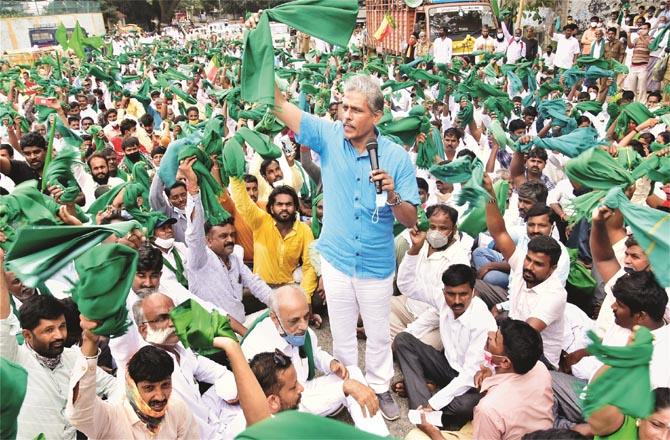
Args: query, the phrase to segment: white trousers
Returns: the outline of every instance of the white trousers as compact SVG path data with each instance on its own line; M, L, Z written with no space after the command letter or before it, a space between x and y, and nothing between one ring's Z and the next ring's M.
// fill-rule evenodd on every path
M306 412L317 415L326 416L333 414L343 405L347 408L356 427L367 432L381 436L390 436L388 429L379 411L372 417L364 415L358 402L351 396L345 397L342 391L343 380L334 374L318 377L304 384L304 390L301 396L300 411ZM365 380L361 371L356 365L346 366L350 374L350 378L366 384Z
M388 391L393 374L393 367L390 332L390 302L393 290L393 274L385 279L363 279L349 276L336 269L322 257L322 277L327 297L327 304L333 343L333 356L345 365L358 365L358 342L356 336L356 329L359 312L362 318L367 338L365 360L367 384L378 394Z
M628 90L634 92L636 96L636 101L641 102L645 102L646 98L646 94L647 78L648 74L646 65L639 66L631 66L628 74L624 83L624 90Z

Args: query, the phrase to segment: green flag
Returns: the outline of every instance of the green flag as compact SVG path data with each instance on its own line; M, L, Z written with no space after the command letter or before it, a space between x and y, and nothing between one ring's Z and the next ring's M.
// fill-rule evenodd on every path
M670 287L670 267L668 260L670 253L670 214L660 210L632 203L624 194L620 187L616 187L609 190L603 202L606 207L620 210L627 224L631 229L635 239L646 254L654 274L659 283L663 287Z
M274 53L271 34L270 21L275 21L283 23L299 31L310 35L332 44L346 47L356 23L356 19L358 12L358 2L354 0L296 0L264 11L261 16L256 28L246 33L244 40L243 62L241 86L242 99L249 102L257 102L274 105Z
M126 302L127 297L132 285L137 266L138 254L136 250L122 244L102 244L92 248L75 260L75 266L79 279L72 292L72 298L82 315L101 323L92 331L97 335L115 337L123 335L130 324Z
M122 237L141 226L136 221L130 221L98 226L27 226L18 231L16 243L7 254L6 263L8 268L26 285L30 287L36 286L48 279L72 261L113 234Z
M176 306L170 313L171 318L175 328L175 331L185 348L191 348L199 354L205 356L210 356L220 352L220 350L212 347L214 337L224 336L237 341L237 338L231 327L228 316L222 315L216 310L209 312L202 307L197 301L190 299Z
M69 46L68 45L67 31L62 22L60 22L55 33L55 38L56 40L61 46L64 51L68 51L67 50Z
M589 417L593 412L607 405L611 405L620 409L623 414L639 418L646 418L653 412L654 404L654 396L651 388L649 366L653 351L653 336L648 328L641 326L635 331L633 343L625 346L604 346L599 338L593 331L589 331L588 335L592 342L587 348L588 352L610 367L594 380L587 385L581 402L585 418Z
M15 439L17 435L17 420L27 389L28 373L23 367L10 361L3 357L0 357L0 438L7 439Z

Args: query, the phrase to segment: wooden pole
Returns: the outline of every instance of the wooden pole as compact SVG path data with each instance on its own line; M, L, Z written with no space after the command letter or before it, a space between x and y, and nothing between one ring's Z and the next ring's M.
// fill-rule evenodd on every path
M521 23L523 15L525 0L519 0L519 7L516 21L514 29L510 30L513 35L515 29L520 28L521 28Z

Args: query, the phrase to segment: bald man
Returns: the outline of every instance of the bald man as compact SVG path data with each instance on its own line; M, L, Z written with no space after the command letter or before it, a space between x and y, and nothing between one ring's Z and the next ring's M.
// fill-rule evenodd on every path
M220 438L226 421L213 417L209 406L204 402L200 393L198 382L213 384L219 382L215 388L221 390L222 398L231 399L230 395L236 396L236 389L226 391L224 387L234 387L234 378L228 369L203 356L198 356L189 348L184 347L177 336L169 313L176 306L171 298L161 293L152 293L134 303L132 309L134 322L129 328L125 335L110 340L110 349L119 369L118 377L124 380L126 365L130 358L143 346L152 345L166 351L174 359L174 370L172 374L172 383L173 389L191 410L200 427L201 438Z
M278 289L269 297L270 309L260 317L251 327L242 343L242 349L248 361L260 353L280 351L290 358L297 373L298 381L304 388L300 402L299 411L325 416L333 414L344 405L348 408L356 427L381 436L389 436L389 431L378 409L379 405L375 392L367 385L361 371L356 365L346 366L319 347L316 335L308 326L310 315L309 305L301 288L296 285L287 285ZM324 376L314 378L316 371L322 372Z

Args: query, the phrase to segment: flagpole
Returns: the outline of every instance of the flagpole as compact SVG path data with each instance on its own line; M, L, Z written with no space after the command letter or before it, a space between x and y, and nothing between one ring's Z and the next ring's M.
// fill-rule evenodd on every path
M59 78L59 80L62 80L63 78L61 66L60 57L58 50L56 48L56 53L57 67Z
M53 152L53 145L55 134L56 125L55 120L56 115L52 114L49 116L50 128L49 126L48 141L47 150L43 167L42 172L42 177L44 177L44 174L51 160ZM47 181L43 178L42 180L41 191L43 191L46 189Z
M516 22L515 29L512 30L512 34L516 28L521 28L521 24L525 0L519 0L519 8Z

